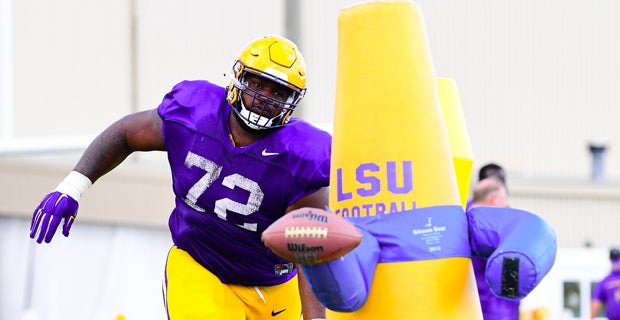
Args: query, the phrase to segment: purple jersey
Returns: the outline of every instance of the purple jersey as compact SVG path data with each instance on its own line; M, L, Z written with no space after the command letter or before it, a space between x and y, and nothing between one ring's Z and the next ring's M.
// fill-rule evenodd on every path
M592 294L592 299L600 301L605 304L606 315L609 320L620 320L620 271L613 271L596 285Z
M483 319L488 320L519 320L519 308L520 302L515 300L510 300L495 296L487 284L485 274L487 259L472 256L472 262L476 278L477 286L483 314Z
M234 147L229 137L229 117L232 110L225 98L225 89L205 81L185 81L178 84L164 98L157 111L163 120L162 129L172 175L175 198L175 207L168 221L174 244L186 251L199 263L220 278L222 282L246 285L273 285L282 283L293 277L296 273L289 263L273 254L261 241L261 233L272 223L283 215L287 207L303 197L329 185L331 135L299 119L291 119L287 125L276 129L265 137L243 148Z

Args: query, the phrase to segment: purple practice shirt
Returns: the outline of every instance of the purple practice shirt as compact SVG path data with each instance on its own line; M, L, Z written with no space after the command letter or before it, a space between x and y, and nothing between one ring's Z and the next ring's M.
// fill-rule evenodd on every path
M605 304L606 315L609 320L620 320L620 271L613 271L597 284L594 289L592 295L592 299L600 301Z
M221 282L245 285L273 285L285 282L296 274L296 269L282 274L280 267L289 263L275 255L261 243L261 233L272 223L283 215L287 207L303 197L329 185L331 135L299 119L291 119L288 124L275 130L263 138L243 148L234 147L229 138L229 116L232 110L225 98L225 89L205 81L185 81L178 84L164 98L157 111L163 120L162 129L172 175L175 198L175 207L170 216L169 225L175 245L186 251L199 263L220 278Z
M516 300L511 300L498 297L493 294L486 281L485 272L487 259L474 256L472 258L472 262L475 274L484 320L519 320L519 308L520 302Z

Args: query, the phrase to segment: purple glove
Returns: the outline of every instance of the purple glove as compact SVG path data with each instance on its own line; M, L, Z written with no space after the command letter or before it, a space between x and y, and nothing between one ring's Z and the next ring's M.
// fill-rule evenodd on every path
M64 219L63 230L62 232L64 236L68 236L71 227L77 214L78 208L78 203L75 199L68 195L57 191L53 191L43 198L40 205L34 210L30 231L30 238L35 238L37 230L41 229L39 235L36 241L40 244L44 238L47 244L51 241L62 219Z

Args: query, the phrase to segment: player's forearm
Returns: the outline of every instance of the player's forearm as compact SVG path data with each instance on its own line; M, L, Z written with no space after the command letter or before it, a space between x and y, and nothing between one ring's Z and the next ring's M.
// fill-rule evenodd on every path
M298 268L299 286L299 290L302 304L303 320L321 319L325 319L326 315L325 308L316 297L312 291L307 283L303 274L300 268Z
M602 306L601 302L594 300L596 301L592 301L591 306L591 314L590 318L593 319L595 319L600 310Z
M161 134L160 120L155 109L131 114L126 116L112 124L94 139L88 147L75 167L74 170L86 175L93 183L99 178L115 168L127 158L132 152L137 151L165 150L165 146Z
M118 124L116 123L105 130L94 139L85 151L76 165L74 169L88 177L93 183L99 178L113 169L117 166L132 152L127 145L126 140L121 131L118 130Z

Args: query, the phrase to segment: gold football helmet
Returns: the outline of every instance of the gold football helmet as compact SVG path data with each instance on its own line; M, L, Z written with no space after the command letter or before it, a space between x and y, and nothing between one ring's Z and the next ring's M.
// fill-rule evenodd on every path
M306 90L306 67L303 57L294 43L284 38L273 35L268 35L251 41L241 52L233 65L232 72L229 76L231 80L226 90L226 99L243 122L250 128L255 130L272 128L282 126L287 123L293 111L304 95ZM252 88L245 79L247 74L252 74L274 82L281 86L290 89L290 95L284 99L278 99L264 95ZM242 95L250 96L252 102L247 105L243 102Z

